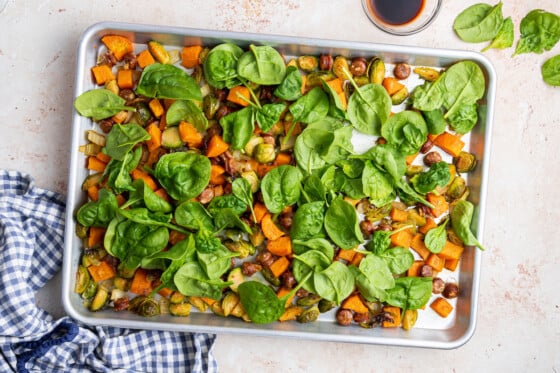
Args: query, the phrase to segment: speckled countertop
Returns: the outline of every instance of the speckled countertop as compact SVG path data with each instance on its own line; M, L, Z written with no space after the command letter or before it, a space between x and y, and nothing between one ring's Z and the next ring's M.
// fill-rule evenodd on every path
M558 142L560 138L560 88L547 87L540 78L540 66L547 58L560 53L560 45L542 55L526 54L511 58L513 49L485 52L496 68L498 81L485 226L483 241L487 249L483 256L477 328L471 340L460 348L449 351L334 343L274 338L220 335L215 346L215 355L223 372L301 372L413 371L456 372L555 372L560 371L560 288L557 277L560 254L557 236L560 224L560 182ZM67 179L76 48L80 35L89 25L101 21L120 21L232 31L239 31L444 48L480 50L480 46L461 42L452 32L453 18L465 7L478 1L445 1L439 16L431 27L421 33L407 37L391 36L380 31L369 22L358 0L307 1L285 0L216 0L139 2L135 1L9 1L0 16L0 84L2 140L0 155L0 168L17 169L31 174L39 186L65 194ZM503 12L512 17L516 27L523 16L536 6L560 14L560 3L556 0L529 1L514 0L504 3ZM64 313L60 304L60 280L57 276L39 295L36 302L58 318Z

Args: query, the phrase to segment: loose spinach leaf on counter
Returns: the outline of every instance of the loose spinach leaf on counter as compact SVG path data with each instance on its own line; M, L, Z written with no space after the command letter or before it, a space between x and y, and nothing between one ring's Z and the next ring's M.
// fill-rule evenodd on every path
M516 49L513 56L524 53L535 53L540 54L553 48L560 39L560 16L540 9L535 9L528 13L522 20L520 24L520 29L521 37L517 44Z
M101 88L87 91L78 96L74 102L74 106L76 110L80 115L91 118L97 121L103 119L111 117L123 110L135 111L134 107L125 106L126 100L107 89Z
M353 206L341 198L333 200L327 210L324 223L327 234L334 243L343 249L350 249L362 243L364 239L361 231L359 225L357 213Z
M387 92L381 85L375 84L366 84L355 91L350 97L348 101L347 112L348 119L357 130L365 134L374 135L380 135L382 126L387 120L391 111L392 106L391 99Z
M552 86L560 86L560 55L557 55L545 61L541 68L541 71L543 79L546 83Z
M185 121L191 124L200 132L204 132L208 126L208 121L202 110L195 104L191 101L177 100L169 107L166 113L166 123L169 125L175 125L182 121Z
M277 50L269 46L260 46L250 45L249 50L241 55L237 63L237 72L239 76L254 83L264 85L276 85L282 82L286 74L286 66L284 60Z
M150 136L144 128L136 124L131 123L126 125L114 124L111 128L111 130L106 137L106 144L103 151L112 158L119 161L123 161L124 157L134 146L140 142L150 139Z
M205 156L194 153L186 152L177 152L163 155L158 161L155 168L155 176L171 197L179 201L184 201L197 196L201 193L208 184L210 179L211 165L209 159Z
M136 91L139 94L149 97L166 98L172 99L202 101L202 95L200 87L194 78L190 76L187 72L176 66L168 64L155 63L145 67L140 78Z
M471 227L474 211L474 206L470 201L461 200L456 203L451 212L450 218L452 227L457 236L462 240L465 245L474 246L484 250L484 248L471 231Z
M457 34L463 41L477 43L492 40L498 33L504 21L502 13L502 1L494 6L488 4L482 3L475 4L467 8L458 15L454 21L453 28Z
M514 25L511 17L507 17L504 21L498 33L489 45L482 49L482 53L486 51L493 48L498 49L503 49L511 47L513 45L514 37Z
M301 191L300 185L303 178L301 171L296 167L288 165L283 165L273 169L264 176L261 183L261 190L264 202L269 211L273 213L279 213L287 206L291 205L298 201Z

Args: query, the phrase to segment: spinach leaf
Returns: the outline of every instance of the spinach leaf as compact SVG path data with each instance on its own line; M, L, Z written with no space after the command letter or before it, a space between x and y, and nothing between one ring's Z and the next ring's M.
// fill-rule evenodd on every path
M182 121L185 121L191 124L200 132L204 132L208 126L208 121L202 110L195 104L191 101L177 100L169 107L166 113L166 123L169 125L175 125Z
M112 158L122 162L126 154L137 144L143 141L150 139L150 135L141 126L131 123L126 125L114 124L106 138L106 144L103 151Z
M74 107L79 114L85 117L89 117L97 121L111 117L121 111L126 110L135 111L134 107L125 106L126 100L115 94L111 91L104 88L95 89L87 91L78 96L74 102Z
M372 302L377 301L384 301L386 297L386 290L395 287L395 280L386 262L386 261L375 255L367 255L361 261L358 268L351 266L350 269L355 268L355 282L362 296L367 300Z
M168 64L153 63L144 68L136 89L137 93L148 97L167 98L172 99L202 101L202 94L199 84L187 72L176 66Z
M167 246L169 239L169 230L165 227L139 223L126 219L122 216L116 216L109 224L104 239L104 246L109 254L120 259L123 266L128 269L134 269L139 266L143 258L160 251Z
M409 110L405 110L391 116L381 128L381 134L387 141L387 143L394 145L400 152L406 155L415 154L425 142L427 137L427 127L425 121L419 113Z
M409 248L399 247L393 247L395 248L390 248L378 254L379 257L386 262L388 267L393 274L399 275L407 271L414 261L414 257Z
M244 178L238 178L233 181L232 186L232 192L237 198L245 203L250 209L254 222L258 221L257 220L253 207L253 196L251 184Z
M377 255L378 255L389 249L391 244L390 238L391 234L396 232L388 231L376 230L373 234L371 240L365 245L366 249Z
M217 196L211 200L208 206L208 211L212 214L216 214L220 210L227 208L232 209L236 215L240 215L246 211L247 207L247 203L233 194L225 194L227 195Z
M416 192L407 182L402 179L397 181L396 186L398 194L400 199L404 201L409 201L421 203L429 207L433 207L433 205L429 202L421 195Z
M353 157L341 160L337 164L342 170L345 175L349 178L356 178L361 177L365 164L365 163L362 159L358 159L359 156L353 156ZM386 145L379 145L378 147L383 147Z
M196 201L186 201L177 206L174 213L175 220L178 225L195 230L203 230L214 231L214 226L213 221L211 216L201 203Z
M333 195L337 193L342 191L346 182L346 178L342 170L336 166L332 165L326 169L321 177L321 181L327 191Z
M362 176L362 181L363 191L373 205L380 207L392 201L395 197L395 191L390 176L373 165L370 160L365 163L364 170Z
M455 18L453 28L456 33L463 41L475 43L492 40L498 33L504 21L502 11L502 1L493 6L483 3L474 4L463 11Z
M497 34L489 45L482 49L482 53L486 51L493 48L498 49L503 49L511 47L513 45L514 37L514 25L510 16L504 20L500 29Z
M224 209L217 210L214 214L214 223L218 231L228 228L238 229L250 235L252 232L251 228L244 221L240 219L239 215L231 208L222 208Z
M557 56L552 57L545 61L541 68L541 71L543 79L546 83L552 86L560 86L560 55L555 55Z
M450 218L452 227L457 236L462 240L465 245L475 246L484 251L484 248L471 231L471 227L474 211L474 206L470 201L461 200L456 203L451 212Z
M147 208L151 211L154 212L168 213L172 211L173 207L169 203L159 196L151 189L148 187L142 179L138 179L133 181L131 185L133 189L129 194L129 198L121 207L123 209L137 204L140 202Z
M332 263L332 257L327 256L323 251L312 249L305 252L299 255L295 255L292 266L292 270L294 277L298 283L302 284L302 287L312 293L316 293L313 280L309 275L327 268Z
M347 107L347 115L354 128L363 133L373 135L380 135L382 126L387 120L391 111L392 106L391 99L387 92L381 85L375 84L367 84L360 87L350 96Z
M325 80L321 79L321 81L323 88L328 95L330 105L328 115L334 118L341 119L346 119L347 115L346 113L346 109L343 104L338 94Z
M294 215L292 225L290 231L290 236L292 240L307 240L322 234L323 230L324 214L324 202L320 201L315 202L310 202L299 206Z
M231 259L234 257L239 256L239 253L235 253L230 251L218 240L216 245L212 251L205 250L205 252L197 251L196 255L198 259L198 262L205 272L209 279L218 279L231 268Z
M126 153L122 161L117 160L113 158L108 164L103 174L105 176L107 176L107 184L112 188L115 193L120 193L124 191L133 191L132 180L130 172L136 168L142 156L142 148L138 146L131 152Z
M434 190L438 186L442 187L448 184L451 177L449 169L449 165L444 161L440 161L431 165L429 170L415 175L411 178L411 182L415 190L422 194L425 194Z
M513 56L524 53L535 53L540 54L553 48L560 38L560 16L540 9L535 9L530 12L521 20L520 27L521 38L518 42Z
M282 211L284 207L294 204L299 199L301 190L300 186L303 176L299 169L293 166L287 165L283 165L273 169L264 176L261 183L261 190L264 202L269 211L273 213L278 213Z
M271 104L266 104L256 111L255 118L260 127L263 132L268 132L279 120L286 107L286 103L275 103Z
M214 279L210 279L200 264L196 261L189 261L182 265L176 272L173 278L173 281L178 290L183 294L189 296L200 296L218 300L221 298L223 289L232 284L232 282L225 282L218 278Z
M297 164L300 168L310 174L315 170L323 169L328 163L321 157L321 154L325 153L330 145L334 140L334 133L326 130L311 128L305 128L297 138L294 147L294 152Z
M119 215L123 216L129 220L139 224L158 226L164 227L184 233L190 233L181 229L181 228L170 223L171 219L171 214L155 213L150 212L147 208L134 208L132 209L120 209L117 211Z
M310 175L306 177L303 181L302 190L302 194L306 202L321 201L325 201L326 191L324 186L321 180L318 176L314 174L310 174Z
M355 284L354 277L350 269L344 264L338 261L334 261L325 269L319 272L315 272L313 276L313 281L316 292L319 295L323 298L334 302L338 304L352 293Z
M253 108L249 106L229 114L221 118L219 122L223 130L223 139L231 145L232 149L238 150L243 149L252 136L254 129L254 123L255 121Z
M410 98L411 98L413 104L413 108L425 112L437 110L441 108L443 104L443 89L441 81L446 72L443 72L436 81L433 82L427 81L421 85L416 87L411 94Z
M443 93L443 106L447 111L444 117L447 118L450 116L463 105L474 104L483 97L485 89L485 80L484 75L480 67L474 61L462 61L451 66L443 75L441 81Z
M428 133L438 135L444 132L446 128L447 124L445 120L444 116L440 108L436 108L438 109L427 111L421 111L422 115L427 125Z
M273 322L279 319L285 310L285 300L279 298L274 291L268 286L256 281L247 281L240 284L237 289L241 302L251 321L257 324L264 324Z
M243 54L243 50L237 45L230 43L224 43L214 47L208 54L203 63L203 70L205 79L211 87L220 89L233 87L240 84L240 82L237 71L238 59Z
M399 307L405 310L412 309L419 309L425 306L430 298L432 291L432 277L402 277L395 279L395 286L392 288L387 290L387 297L385 301L389 304L393 306Z
M286 74L282 82L278 85L274 91L274 95L279 98L283 99L287 101L294 101L302 96L302 89L303 83L301 75L297 67L293 66L288 66L286 70Z
M319 87L315 87L306 94L298 99L289 106L289 110L293 115L293 122L311 123L320 121L327 116L329 108L329 101L325 92Z
M316 250L321 252L328 257L331 262L334 255L334 249L332 245L329 241L324 238L318 237L306 240L292 239L294 253L297 255L301 255L306 252L312 250Z
M171 197L179 201L183 201L198 196L208 184L210 179L211 165L209 159L205 156L194 153L186 152L177 152L163 155L156 164L155 171L155 176Z
M361 231L359 227L358 217L356 211L352 205L340 198L338 198L332 201L326 212L324 224L328 235L334 243L343 249L350 249L362 243L364 239Z
M435 228L429 230L424 238L424 242L427 248L433 253L440 253L444 246L447 240L447 233L446 229L447 221L446 219L445 221Z
M333 140L328 146L320 155L322 159L329 164L333 164L337 162L348 158L349 155L353 153L353 145L351 141L353 132L352 127L348 126L344 126L333 131Z
M476 104L467 104L459 107L453 114L448 117L448 119L450 126L456 133L461 134L465 134L472 130L472 129L476 124L478 120L478 111L477 113L478 105Z
M249 50L240 56L237 65L237 71L239 76L257 84L266 85L276 85L282 82L286 74L286 68L284 60L277 50L269 46L260 46L250 45Z
M98 201L90 201L83 205L78 209L76 217L78 222L85 227L96 226L106 227L115 216L118 205L115 195L109 190L105 188L99 190Z
M405 173L407 168L405 155L398 150L393 144L381 144L372 147L367 151L360 155L352 156L352 158L366 160L371 160L375 165L388 173L395 181L400 179Z

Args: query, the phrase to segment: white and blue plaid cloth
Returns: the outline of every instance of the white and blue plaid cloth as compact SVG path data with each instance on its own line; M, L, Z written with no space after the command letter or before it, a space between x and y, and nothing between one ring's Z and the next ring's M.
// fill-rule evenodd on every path
M0 372L217 372L217 364L212 354L215 336L210 334L121 329L110 327L93 327L82 325L67 317L57 320L35 305L35 294L42 287L59 271L62 262L65 201L59 194L35 187L31 176L18 172L0 170Z

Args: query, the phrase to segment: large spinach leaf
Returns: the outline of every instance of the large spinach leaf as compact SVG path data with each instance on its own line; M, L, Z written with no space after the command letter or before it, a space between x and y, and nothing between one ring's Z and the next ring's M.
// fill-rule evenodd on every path
M352 266L350 268L354 271L355 281L358 288L362 296L367 300L372 302L377 301L384 301L386 297L386 290L394 287L395 281L386 261L375 255L366 255L357 268Z
M448 118L450 126L456 133L461 134L465 134L472 130L472 129L476 124L478 120L478 104L467 104L463 105L451 115Z
M78 96L74 102L74 106L76 110L80 115L91 118L97 121L103 119L111 117L121 111L126 110L135 111L134 107L125 106L126 100L107 89L101 88L87 91Z
M552 86L560 86L560 55L555 55L557 56L552 57L545 61L541 68L541 71L543 79L546 83Z
M119 161L123 160L125 156L134 146L140 142L150 139L150 136L144 128L136 124L131 123L126 125L114 124L106 138L106 143L103 151L112 158Z
M274 91L274 95L278 97L287 101L294 101L302 96L302 90L303 80L301 75L297 67L293 66L288 66L286 70L286 74L282 82L278 85Z
M328 235L335 244L344 249L350 249L362 243L364 239L361 231L359 227L358 217L356 211L352 205L340 198L338 198L332 201L326 212L324 224Z
M218 300L221 298L223 289L232 284L232 282L225 282L218 278L212 279L209 278L201 265L195 261L191 261L182 265L176 272L173 278L173 281L178 290L183 294L189 296L200 296Z
M311 123L320 121L327 116L329 108L329 99L325 92L319 87L315 87L306 94L298 99L289 106L289 110L293 115L293 122Z
M319 272L316 271L313 276L313 281L316 292L319 295L323 298L334 302L338 304L352 293L355 284L354 277L350 269L344 264L338 261L334 261L325 269Z
M185 201L176 207L174 214L175 220L178 225L195 230L203 230L214 231L214 224L211 216L201 203L196 201Z
M514 25L511 17L507 17L502 24L500 29L497 34L489 45L482 49L482 53L492 48L499 49L503 49L511 47L513 45L514 37Z
M76 217L78 222L85 227L96 226L106 227L115 216L118 205L115 195L109 190L105 188L99 190L98 201L90 201L83 205L79 208Z
M313 280L309 275L327 268L332 263L332 257L330 257L321 250L312 249L295 256L293 261L292 270L294 277L298 283L301 283L303 288L309 292L316 293Z
M185 121L191 124L200 132L204 132L208 126L208 121L202 110L195 104L191 101L177 100L169 107L166 113L166 123L169 125L175 125L182 121Z
M438 186L442 187L448 184L451 177L449 169L449 165L446 161L441 161L431 165L429 170L415 175L411 178L411 182L414 188L421 194L425 194L434 190Z
M323 228L325 203L321 201L317 201L315 202L310 202L299 206L294 215L292 225L290 231L290 236L292 240L307 240L322 234Z
M186 152L178 152L163 155L156 164L155 171L155 176L171 197L179 201L184 201L197 196L201 193L208 184L210 179L211 165L209 159L205 156L194 153Z
M540 54L553 48L560 39L560 16L540 9L535 9L530 12L521 20L520 27L521 38L518 42L514 55L531 52Z
M130 206L134 206L139 204L144 206L153 212L170 213L173 209L170 203L169 203L158 195L149 187L146 184L141 178L133 181L131 185L133 189L129 194L128 200L120 207L124 209Z
M485 90L485 80L484 75L479 65L472 61L462 61L451 66L444 74L441 80L443 95L443 106L447 111L444 116L447 118L453 115L455 111L459 110L462 105L474 104L483 97Z
M467 8L458 15L454 21L453 28L457 34L463 41L477 43L492 40L498 33L504 20L502 13L502 1L494 6L488 4L482 3L475 4Z
M471 230L471 226L474 212L474 206L470 201L460 200L453 206L450 217L453 230L465 245L475 246L483 250L485 250Z
M381 132L382 136L387 140L387 143L391 144L397 148L400 152L407 155L415 154L420 149L427 139L427 127L423 118L419 113L410 110L406 110L392 115L382 127Z
M231 88L240 84L240 82L237 71L237 68L239 57L243 54L243 50L237 45L230 43L224 43L214 47L208 54L203 63L204 76L209 85L218 89Z
M430 298L432 291L432 277L400 277L395 280L395 286L392 288L387 290L387 295L386 302L391 305L402 308L403 310L414 309L419 309L425 306Z
M283 165L273 169L264 176L261 183L261 190L264 202L268 210L273 213L279 213L287 206L294 204L299 199L301 190L301 183L303 176L300 170L293 166L287 165Z
M394 200L395 194L393 183L389 175L380 170L369 161L366 161L362 177L362 185L363 191L373 205L380 207Z
M250 45L249 50L240 56L237 65L237 71L239 76L257 84L266 85L276 85L282 82L286 74L286 66L284 60L277 50L269 46L260 46Z
M232 149L238 150L243 149L250 139L253 133L255 120L254 113L254 109L251 107L247 107L229 114L220 119L220 124L223 130L223 139L231 145Z
M375 84L368 84L358 88L349 98L347 109L347 115L349 120L356 129L363 133L373 135L380 135L381 131L381 126L388 120L392 105L391 99L387 92L381 85Z
M176 66L168 64L155 63L147 66L144 68L136 89L136 93L149 97L166 98L173 99L202 101L202 95L200 87L194 78L190 76L187 72Z

